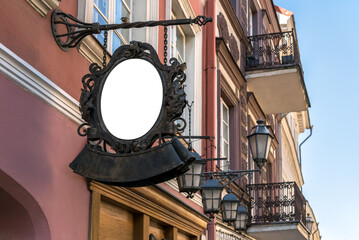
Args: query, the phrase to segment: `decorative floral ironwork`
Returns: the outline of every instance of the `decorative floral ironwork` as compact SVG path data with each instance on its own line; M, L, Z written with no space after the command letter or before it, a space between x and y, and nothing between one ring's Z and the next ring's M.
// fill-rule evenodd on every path
M300 64L299 59L299 53L294 31L289 31L287 32L276 33L268 34L251 36L247 37L250 44L250 46L247 51L247 62L246 69L261 68L270 67L283 65L294 64Z
M273 222L296 221L301 221L305 224L305 207L306 201L295 182L283 182L281 183L254 184L247 185L247 190L251 198L250 208L251 207L250 215L251 215L249 219L251 223L264 223Z
M84 76L82 80L83 87L80 99L80 109L82 116L89 128L83 130L84 125L80 125L78 131L81 136L87 135L89 141L96 141L96 144L91 146L99 146L102 142L104 145L102 149L105 153L108 146L117 153L125 153L136 152L150 148L157 139L163 140L164 137L173 137L176 133L176 129L182 132L186 125L185 120L180 118L186 105L186 95L184 89L184 83L186 79L184 72L186 68L186 64L181 64L174 58L170 59L170 65L165 65L161 63L156 52L150 44L133 41L128 45L124 45L115 51L108 65L102 69L97 63L91 64L89 69L90 73ZM102 87L109 73L118 63L131 58L140 58L148 61L156 67L161 76L164 88L164 108L162 108L159 118L152 129L142 137L132 140L124 140L113 137L104 126L103 121L99 113L99 97L98 92ZM182 126L177 126L178 123L174 123L175 120L182 120Z

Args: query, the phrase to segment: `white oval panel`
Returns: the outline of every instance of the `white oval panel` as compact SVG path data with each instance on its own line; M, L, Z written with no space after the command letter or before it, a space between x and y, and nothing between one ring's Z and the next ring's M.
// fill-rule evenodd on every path
M147 61L142 59L131 59L120 63L109 74L103 87L101 98L101 110L102 118L106 127L111 134L120 139L129 140L135 139L143 136L153 127L160 113L163 100L163 88L161 78L155 67Z

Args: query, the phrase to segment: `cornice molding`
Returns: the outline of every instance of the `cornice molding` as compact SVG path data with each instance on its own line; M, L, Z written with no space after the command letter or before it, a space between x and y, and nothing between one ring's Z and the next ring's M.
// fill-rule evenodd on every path
M45 17L49 11L58 7L59 5L60 0L25 0L43 17Z
M0 74L4 75L7 79L12 81L24 89L30 92L66 116L77 124L83 123L79 109L79 103L73 98L53 82L30 65L10 50L0 43Z

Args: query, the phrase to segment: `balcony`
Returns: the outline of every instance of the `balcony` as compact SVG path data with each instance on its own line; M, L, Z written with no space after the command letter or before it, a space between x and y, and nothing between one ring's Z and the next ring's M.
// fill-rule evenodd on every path
M305 111L310 105L303 77L303 72L300 59L300 55L295 31L288 32L284 32L260 35L252 36L248 37L250 45L247 51L246 72L246 78L249 90L254 93L265 114L293 112Z
M259 240L285 240L289 239L294 240L307 240L309 232L305 226L306 220L306 201L295 182L281 182L283 183L253 184L247 185L247 190L251 198L250 207L250 225L247 230L247 233L251 236Z

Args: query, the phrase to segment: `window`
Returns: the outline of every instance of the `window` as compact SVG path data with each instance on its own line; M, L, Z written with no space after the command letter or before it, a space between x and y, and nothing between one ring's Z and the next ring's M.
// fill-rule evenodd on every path
M185 62L185 44L186 38L184 33L180 25L176 25L178 26L171 26L170 29L171 32L170 33L171 40L170 41L170 55L171 59L173 57L178 59L181 63ZM171 15L171 19L176 19L176 18L172 11Z
M249 16L248 23L249 21L248 25L249 31L249 36L253 36L253 14L252 9L249 9Z
M230 3L243 29L247 29L247 1L249 0L230 0Z
M221 98L221 122L220 141L221 157L223 158L227 158L227 160L224 160L220 161L220 167L222 171L226 171L229 170L230 165L229 138L229 108Z
M198 69L202 69L202 28L197 25L182 25L178 26L168 26L168 60L173 57L178 59L180 63L186 62L187 68L185 72L186 74L186 79L185 83L186 87L186 98L189 103L194 102L191 113L192 135L200 135L202 131L202 120L201 116L202 110L202 72ZM194 19L196 16L191 4L191 0L165 0L166 4L165 19L179 19L190 18ZM200 153L201 145L201 141L193 141L193 147ZM182 116L189 124L189 114L188 109L186 107ZM186 128L184 134L188 136L188 128Z
M249 5L248 20L248 35L251 36L259 34L258 29L258 13L257 8L255 2L251 0Z
M98 22L101 24L105 24L122 23L125 18L131 21L131 14L132 14L131 10L132 0L93 0L93 22ZM108 43L107 50L112 53L120 46L124 44L128 44L130 40L130 29L119 29L112 31L108 31ZM104 45L104 30L99 34L95 35L98 40Z

